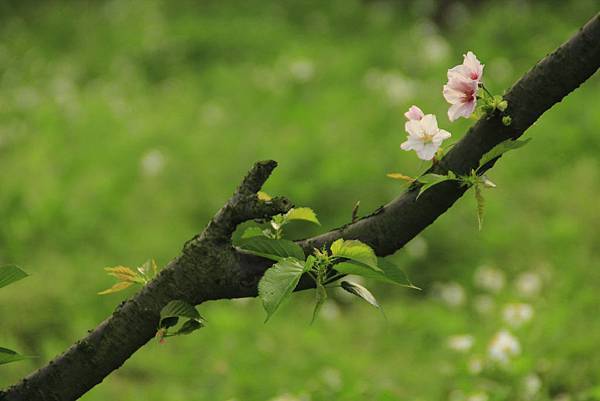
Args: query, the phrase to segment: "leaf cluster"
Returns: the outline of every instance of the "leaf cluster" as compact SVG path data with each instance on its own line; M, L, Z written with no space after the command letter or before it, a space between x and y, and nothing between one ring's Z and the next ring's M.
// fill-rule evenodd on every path
M160 316L161 316L156 336L162 343L164 338L189 334L205 326L205 320L194 306L182 300L172 300L162 308ZM174 329L178 324L181 318L183 322L176 330Z
M328 289L333 288L332 283L347 274L351 274L412 288L417 288L408 279L402 270L391 263L377 257L371 247L357 240L349 240L339 239L332 243L329 249L315 249L312 255L305 257L302 248L294 242L287 240L262 237L253 237L243 241L240 245L246 251L272 260L275 262L265 273L258 285L259 297L267 314L265 322L269 320L278 309L291 295L297 286L301 278L305 274L315 282L315 303L312 320L315 320L322 306L328 298ZM348 281L342 281L339 287L378 308L379 304L369 290L359 284Z
M400 173L393 173L387 174L388 177L399 180L405 181L411 184L415 182L421 184L417 195L417 199L425 192L432 187L443 182L450 181L457 181L461 186L473 187L477 208L477 217L479 230L483 229L482 228L485 200L482 192L484 188L494 188L497 186L483 173L488 164L497 159L505 153L509 151L523 147L530 141L530 139L520 140L514 140L510 139L502 142L483 155L480 160L477 169L472 169L469 175L457 175L451 170L445 175L433 173L427 173L417 178L413 178Z
M117 278L118 282L108 289L97 293L100 295L107 295L124 290L135 284L145 285L153 279L158 274L158 268L154 259L151 259L135 269L135 270L129 267L122 266L108 267L104 268L108 275Z

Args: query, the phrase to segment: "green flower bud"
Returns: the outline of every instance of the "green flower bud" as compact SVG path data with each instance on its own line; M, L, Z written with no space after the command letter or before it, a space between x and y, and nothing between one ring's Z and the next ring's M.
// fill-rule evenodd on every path
M506 126L510 126L512 122L512 118L509 116L504 116L502 119L502 123Z
M499 111L503 112L507 109L508 105L508 102L505 100L501 100L497 105L498 110L501 110Z

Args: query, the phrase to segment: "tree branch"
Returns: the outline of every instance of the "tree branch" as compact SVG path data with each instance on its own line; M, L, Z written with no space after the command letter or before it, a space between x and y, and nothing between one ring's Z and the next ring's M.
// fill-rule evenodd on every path
M56 359L0 394L0 400L13 401L19 400L66 401L78 398L123 364L132 354L155 335L161 309L169 300L180 299L195 305L207 300L256 296L258 281L271 262L232 248L229 237L239 223L248 219L263 218L287 211L292 205L282 197L266 203L258 202L256 194L275 166L275 161L257 163L246 177L233 196L211 221L202 233L186 243L181 255L168 264L159 276L130 300L121 304L114 313L83 339L77 342ZM498 116L478 121L432 170L441 174L451 170L458 174L467 173L478 165L481 156L503 140L519 137L547 110L592 76L600 66L600 14L597 14L567 42L542 60L518 81L504 96L509 102L508 114L512 117L512 126L505 127ZM416 199L417 191L414 187L369 216L327 233L298 242L308 254L314 248L329 244L337 238L358 239L371 245L379 256L389 255L399 249L454 204L465 190L450 181L435 186Z

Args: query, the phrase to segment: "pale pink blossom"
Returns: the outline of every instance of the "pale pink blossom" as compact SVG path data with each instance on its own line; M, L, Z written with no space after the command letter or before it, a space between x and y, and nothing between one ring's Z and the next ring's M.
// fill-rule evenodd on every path
M408 134L406 141L401 144L401 149L408 151L415 150L419 158L423 160L431 160L441 145L443 141L452 135L448 132L438 128L437 120L434 114L429 114L418 120L410 120L406 122L405 127Z
M403 115L409 120L421 120L424 116L424 114L422 110L418 107L414 105L409 108L409 110Z
M454 121L461 117L467 118L474 112L476 105L477 81L467 79L459 74L450 79L443 89L443 94L446 101L452 105L448 111L448 116L450 121Z
M448 111L448 116L450 121L454 121L460 117L468 118L474 111L476 104L476 99L477 90L482 78L484 65L482 65L474 54L470 50L464 57L463 64L453 67L447 71L448 81L443 90L443 94L446 100L452 105Z
M448 71L448 80L452 79L456 77L462 77L468 80L475 81L478 85L482 78L484 65L482 65L473 52L469 51L464 57L463 64L454 67Z

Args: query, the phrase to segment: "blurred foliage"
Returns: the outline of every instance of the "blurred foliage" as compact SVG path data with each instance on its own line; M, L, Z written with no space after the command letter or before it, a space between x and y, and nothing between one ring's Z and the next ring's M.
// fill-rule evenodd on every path
M460 62L462 53L472 49L485 64L485 84L498 94L598 12L596 0L538 2L514 1L451 4L447 9L443 31L432 22L437 2L328 1L110 1L1 2L0 14L0 263L19 263L32 277L0 293L0 343L39 358L2 367L0 387L7 386L56 355L110 314L123 295L100 297L95 294L113 283L101 268L153 258L161 265L169 261L225 201L254 161L271 157L281 163L264 190L316 209L325 230L347 222L358 199L362 202L359 214L365 214L402 192L399 183L384 177L391 170L413 175L422 170L414 156L398 149L405 137L403 112L413 103L439 116L440 126L459 138L471 122L447 123L441 91L447 68ZM542 382L535 399L600 399L599 310L600 259L598 198L600 193L599 79L597 75L548 113L528 133L534 140L524 149L506 156L489 175L499 186L487 195L486 224L478 233L472 198L466 197L393 258L425 292L417 296L412 291L382 286L377 290L388 321L359 303L349 303L344 297L324 307L320 321L308 326L312 298L300 293L266 326L258 300L213 302L199 307L209 326L196 334L148 345L82 399L225 401L280 400L461 400L484 391L490 400L523 399L522 381L533 374ZM514 332L521 342L521 355L507 367L473 375L447 343L449 336L466 333L475 338L474 352L484 354L491 337L505 326L500 311L504 302L527 301L536 310L532 321ZM497 267L507 277L504 288L486 297L473 282L473 273L482 263ZM528 300L513 287L514 279L528 271L543 282L541 293ZM321 231L316 226L300 224L287 235L298 238Z

